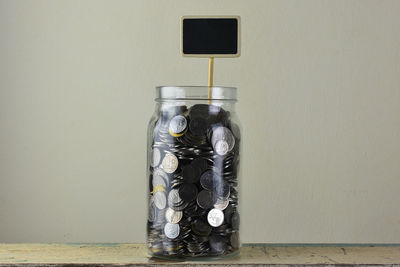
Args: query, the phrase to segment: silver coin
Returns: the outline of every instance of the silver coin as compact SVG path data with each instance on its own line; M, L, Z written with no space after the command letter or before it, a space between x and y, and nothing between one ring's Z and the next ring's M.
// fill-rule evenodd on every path
M167 237L171 239L174 239L179 236L180 230L180 228L178 224L168 223L167 222L164 228L164 232Z
M176 224L182 219L183 213L182 211L176 211L170 208L167 208L165 215L167 222L171 223Z
M154 200L152 195L149 201L148 219L151 222L153 222L155 218L156 214L155 213Z
M159 191L157 191L154 195L154 204L157 208L161 210L165 208L166 206L166 196L165 192Z
M160 186L166 187L166 183L164 179L160 176L158 175L154 176L153 174L153 178L152 182L153 186L154 187L158 185L162 185Z
M226 144L227 142L229 148L228 151L231 151L234 147L235 143L235 139L232 133L228 128L220 126L214 129L212 134L211 141L212 146L215 148L217 141L222 140L226 141Z
M222 177L218 177L218 175L214 181L213 187L213 191L216 198L217 199L221 199L226 200L229 198L230 194L230 187L229 183L225 181Z
M208 170L202 174L200 178L200 183L204 189L209 190L213 190L213 188L214 172L212 170Z
M182 202L182 199L180 198L178 189L173 189L169 192L168 197L168 205L171 207L178 205Z
M171 133L178 134L183 133L187 126L187 121L185 117L181 115L176 115L178 116L173 117L170 122L169 125L169 130Z
M158 148L154 148L152 152L152 156L151 165L153 167L157 167L159 164L161 160L161 152Z
M218 140L215 145L214 148L217 154L221 155L222 156L226 155L229 151L229 144L224 140Z
M164 170L157 168L159 169L154 170L153 175L153 180L152 182L153 186L159 185L163 185L165 187L169 186L169 179L168 174L163 171Z
M229 199L226 200L222 199L217 199L217 200L214 205L214 208L221 210L224 210L229 204Z
M157 226L161 225L165 223L165 209L161 210L155 209L155 217L153 223L153 225L157 225Z
M224 213L220 210L215 208L211 210L210 210L207 217L208 223L213 227L217 227L221 225L224 221Z
M162 162L162 166L163 170L167 173L174 173L177 168L179 163L177 157L174 155L170 153L167 153L164 157L163 161Z

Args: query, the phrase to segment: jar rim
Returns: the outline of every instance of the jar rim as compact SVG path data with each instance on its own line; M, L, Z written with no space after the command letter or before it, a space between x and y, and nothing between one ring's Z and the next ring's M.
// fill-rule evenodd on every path
M156 86L156 96L155 101L181 100L214 100L236 102L237 100L236 95L237 91L237 87L214 86L208 87L210 86ZM211 94L210 98L208 95L210 88Z

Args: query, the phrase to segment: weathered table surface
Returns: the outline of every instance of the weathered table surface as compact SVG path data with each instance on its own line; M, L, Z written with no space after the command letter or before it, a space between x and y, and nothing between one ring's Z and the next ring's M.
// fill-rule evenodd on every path
M0 266L14 266L18 265L31 266L68 266L77 265L104 266L142 266L147 265L151 266L164 265L217 266L228 266L291 265L303 266L312 265L370 265L379 266L386 265L391 266L396 265L400 266L400 245L371 246L351 245L284 245L262 244L247 244L242 247L240 255L217 261L191 261L181 262L165 261L147 257L147 252L145 244L65 244L53 243L55 244L0 244Z

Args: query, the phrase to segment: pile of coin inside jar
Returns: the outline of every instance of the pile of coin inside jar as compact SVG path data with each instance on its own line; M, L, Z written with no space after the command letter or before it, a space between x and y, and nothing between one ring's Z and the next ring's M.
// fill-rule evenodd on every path
M222 256L236 252L239 248L239 231L238 194L237 190L238 182L240 134L239 127L230 118L230 113L219 106L208 104L195 104L188 109L187 106L161 106L157 119L150 127L153 134L150 153L149 186L150 190L147 235L150 254L156 256L181 257Z

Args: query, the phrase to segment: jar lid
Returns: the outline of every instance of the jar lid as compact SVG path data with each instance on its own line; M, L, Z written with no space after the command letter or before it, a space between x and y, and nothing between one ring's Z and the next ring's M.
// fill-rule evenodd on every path
M233 102L237 101L236 97L236 93L237 89L234 87L228 87L214 86L210 87L206 86L157 86L156 89L156 101L175 100L214 100L233 101ZM211 94L209 99L209 89Z

